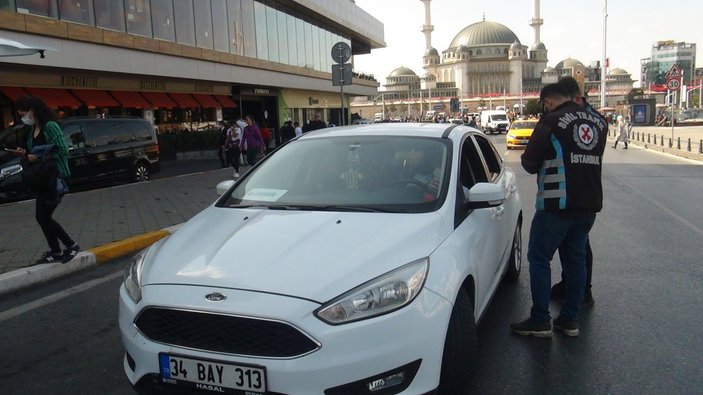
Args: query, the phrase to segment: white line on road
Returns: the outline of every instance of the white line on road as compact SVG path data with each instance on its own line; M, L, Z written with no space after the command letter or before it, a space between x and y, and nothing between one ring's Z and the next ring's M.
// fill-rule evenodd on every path
M11 309L0 313L0 322L10 319L33 310L55 302L76 294L90 289L94 287L113 280L123 275L122 271L118 271L105 277L100 278L89 281L76 286L57 293Z

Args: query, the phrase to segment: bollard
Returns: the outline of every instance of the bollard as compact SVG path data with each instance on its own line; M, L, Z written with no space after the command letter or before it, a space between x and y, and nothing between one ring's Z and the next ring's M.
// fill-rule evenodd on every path
M687 151L691 152L689 151L691 151L691 140L692 139L688 138Z
M654 145L658 144L657 143L657 136L655 133L654 138Z
M638 130L637 135L637 140L640 141L640 133Z
M647 143L651 143L651 138L649 137L651 137L650 133L648 133L647 136Z
M681 149L680 138L679 136L677 139L677 149Z
M672 138L669 138L669 148L672 148L673 147L673 143Z
M703 140L702 138L699 142L699 153L702 154L703 154Z
M660 142L662 147L664 146L664 136L662 135Z

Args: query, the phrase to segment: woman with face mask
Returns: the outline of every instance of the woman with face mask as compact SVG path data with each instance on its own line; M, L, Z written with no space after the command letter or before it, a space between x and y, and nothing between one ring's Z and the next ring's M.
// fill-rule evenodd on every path
M24 162L30 166L42 164L42 169L37 176L36 188L33 188L36 195L36 219L42 230L51 250L44 253L36 263L68 262L77 255L80 250L79 246L52 216L60 201L56 185L70 176L68 163L68 149L63 139L63 134L53 112L40 98L25 96L17 99L15 103L16 110L22 121L30 130L27 137L25 148L19 147L14 151L17 156L24 156ZM50 147L40 154L39 147ZM60 248L59 241L64 244L64 250Z

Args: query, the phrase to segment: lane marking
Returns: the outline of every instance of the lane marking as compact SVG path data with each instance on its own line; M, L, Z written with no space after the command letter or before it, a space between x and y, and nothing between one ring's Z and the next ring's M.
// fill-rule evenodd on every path
M61 300L73 295L83 292L102 284L113 280L116 278L123 276L122 270L102 278L94 279L65 290L17 307L8 310L0 313L0 322L7 320L28 312Z

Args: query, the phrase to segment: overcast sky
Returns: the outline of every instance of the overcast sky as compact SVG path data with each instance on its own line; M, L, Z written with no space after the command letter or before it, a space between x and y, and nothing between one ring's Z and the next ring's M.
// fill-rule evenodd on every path
M703 0L608 0L607 53L610 60L610 68L622 68L631 73L634 80L640 80L640 59L650 57L652 45L660 40L674 40L703 45ZM425 40L421 28L424 23L424 4L419 0L356 0L357 5L384 24L386 48L373 50L369 55L356 56L354 68L374 75L381 84L385 84L386 78L391 71L400 66L409 67L419 75L423 74L422 59L425 49ZM541 38L548 50L549 66L554 66L560 61L570 57L577 59L587 66L602 58L603 0L541 0L541 17L544 21L541 30ZM432 45L440 52L446 49L457 33L467 26L482 20L484 12L487 21L499 22L512 30L523 45L531 46L534 41L534 31L528 24L533 15L533 0L431 0L431 16L434 27L432 34ZM697 67L701 67L700 48L696 57ZM571 39L570 35L579 37Z

